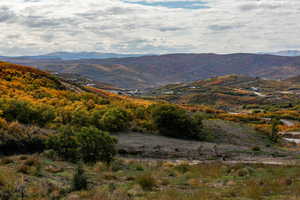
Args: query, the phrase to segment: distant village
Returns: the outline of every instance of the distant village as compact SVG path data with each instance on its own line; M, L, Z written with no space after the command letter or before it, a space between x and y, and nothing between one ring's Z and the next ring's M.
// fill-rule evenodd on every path
M106 84L108 83L103 83L92 80L91 79L78 74L68 73L50 72L54 75L58 77L62 78L67 81L71 83L86 87L94 87L100 89L102 89L112 93L117 94L129 96L134 96L141 95L143 92L141 90L135 89L128 89L118 88L112 85Z

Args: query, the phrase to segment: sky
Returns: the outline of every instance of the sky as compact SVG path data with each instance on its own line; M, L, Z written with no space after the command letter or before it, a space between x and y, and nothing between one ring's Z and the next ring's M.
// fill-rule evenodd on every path
M300 50L300 0L171 0L0 0L0 55L12 56L41 54L59 51L89 51L123 53L154 54L177 53L212 53L269 52L285 50Z

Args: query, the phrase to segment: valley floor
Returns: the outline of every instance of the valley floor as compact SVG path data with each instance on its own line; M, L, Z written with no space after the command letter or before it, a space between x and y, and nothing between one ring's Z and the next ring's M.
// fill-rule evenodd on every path
M108 167L100 162L95 165L83 165L84 175L88 182L88 187L79 191L73 189L74 181L73 177L76 170L76 165L70 163L57 160L53 158L49 159L49 154L45 153L38 155L21 155L2 158L0 164L0 199L3 200L52 200L56 199L67 200L169 200L268 200L295 200L300 199L300 166L290 165L238 164L217 162L192 164L188 162L150 161L146 161L127 159L117 159Z
M274 162L285 163L298 158L300 149L295 146L292 151L278 146L271 145L268 138L261 133L255 131L252 127L232 122L220 120L205 120L203 122L205 131L211 131L207 142L177 139L152 134L138 133L133 132L116 134L118 141L118 150L120 155L124 157L135 158L153 159L172 160L184 160L191 161L195 160L200 161L226 161L249 162Z

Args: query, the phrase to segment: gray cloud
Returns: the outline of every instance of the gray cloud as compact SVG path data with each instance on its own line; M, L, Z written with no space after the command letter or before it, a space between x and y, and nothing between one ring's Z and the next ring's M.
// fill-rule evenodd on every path
M12 0L6 1L2 0L0 4L0 41L0 54L11 55L34 54L42 52L61 51L98 51L122 53L156 53L191 52L214 52L219 53L244 52L256 52L284 50L290 47L300 47L299 31L300 0L211 0L206 2L209 9L174 9L161 6L144 6L140 4L125 3L120 0L87 0L83 1L75 0ZM151 3L158 0L144 0ZM177 1L175 0L163 0L167 1Z
M3 6L1 7L0 8L0 23L6 22L10 22L14 20L16 18L16 14L7 7Z
M235 29L242 27L241 25L221 25L216 24L208 26L208 29L214 31L223 31Z
M260 3L260 1L255 1L257 2L243 4L239 6L239 9L242 11L251 11L259 9L261 10L272 9L270 10L274 9L277 9L281 7L281 5L272 3Z

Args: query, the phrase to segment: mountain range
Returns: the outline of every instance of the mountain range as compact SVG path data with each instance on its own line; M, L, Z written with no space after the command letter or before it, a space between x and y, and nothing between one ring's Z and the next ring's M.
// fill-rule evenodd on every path
M283 56L289 56L291 57L296 56L300 56L300 51L296 50L288 50L286 51L273 52L265 53L261 53L264 54L274 55Z
M12 58L2 57L1 59L9 62L37 67L37 68L58 73L74 73L82 75L92 80L104 82L123 88L133 88L140 89L160 86L173 83L184 82L190 82L230 74L244 75L254 77L259 77L267 79L286 79L293 76L300 75L300 57L281 56L261 54L243 54L179 54L157 55L123 58L95 59L64 60L62 59L35 59L24 57Z
M143 54L123 54L109 53L89 52L54 52L52 53L47 54L32 56L26 56L12 57L10 58L19 59L27 59L46 60L53 59L53 60L57 59L66 60L71 60L90 59L98 59L117 58L136 57L143 56ZM2 58L4 57L3 55Z

